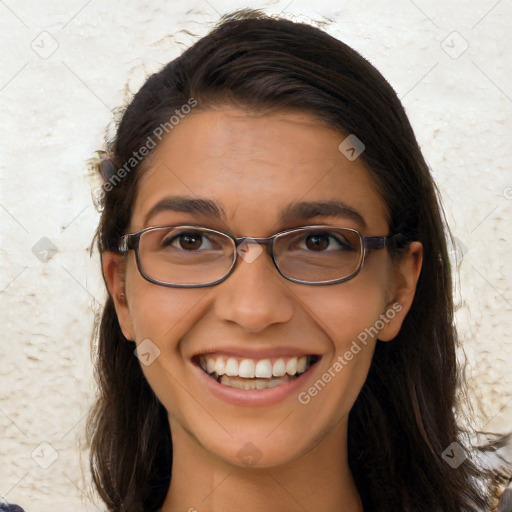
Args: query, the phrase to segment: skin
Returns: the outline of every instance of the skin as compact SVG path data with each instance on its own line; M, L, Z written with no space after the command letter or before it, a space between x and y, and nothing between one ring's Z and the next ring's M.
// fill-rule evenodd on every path
M347 417L368 373L377 338L371 340L307 405L300 404L295 393L273 406L245 407L229 404L208 393L191 364L192 355L227 344L264 350L276 347L299 349L322 356L303 390L320 378L350 347L354 339L397 302L403 308L380 331L378 339L389 342L397 335L414 296L422 259L422 244L414 242L399 263L393 262L387 250L371 251L360 274L346 283L324 286L311 286L289 282L279 275L266 251L249 264L240 257L234 272L225 282L208 288L180 289L154 285L143 279L136 267L134 251L130 251L126 262L113 252L103 254L103 270L125 337L139 344L148 337L161 352L151 365L142 367L146 378L169 414L174 454L172 480L162 511L297 511L302 510L359 512L363 509L347 463ZM386 207L360 158L350 162L337 148L345 136L305 115L288 112L259 115L229 107L217 110L195 112L180 122L155 151L138 190L129 232L135 232L145 227L178 223L193 223L243 236L264 237L292 227L321 224L359 229L365 235L389 235ZM312 201L339 199L358 211L367 223L364 228L351 218L319 216L310 219L280 220L279 210L293 201ZM214 200L222 204L226 214L223 220L172 211L160 212L144 224L144 216L162 197L184 195ZM236 454L250 441L262 456L254 466L247 467Z

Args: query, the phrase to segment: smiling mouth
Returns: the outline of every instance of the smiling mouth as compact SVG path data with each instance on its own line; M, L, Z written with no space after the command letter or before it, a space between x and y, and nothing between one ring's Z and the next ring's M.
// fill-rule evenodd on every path
M260 390L275 387L300 377L314 364L319 360L319 356L313 355L296 356L292 357L266 358L257 360L253 359L229 357L210 354L203 354L195 358L200 368L211 378L216 380L219 384L244 390Z

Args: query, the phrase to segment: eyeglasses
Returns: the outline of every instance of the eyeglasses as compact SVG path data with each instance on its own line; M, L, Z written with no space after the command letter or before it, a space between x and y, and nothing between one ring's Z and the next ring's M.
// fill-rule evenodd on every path
M212 286L225 280L234 270L238 255L249 261L248 244L267 245L277 271L287 280L297 283L315 285L335 284L350 280L360 272L369 249L384 249L406 238L400 233L388 236L365 236L353 229L320 225L301 227L280 232L267 238L237 237L225 232L194 225L148 227L136 233L121 236L119 250L124 255L130 250L135 251L138 270L147 281L161 286L190 288Z

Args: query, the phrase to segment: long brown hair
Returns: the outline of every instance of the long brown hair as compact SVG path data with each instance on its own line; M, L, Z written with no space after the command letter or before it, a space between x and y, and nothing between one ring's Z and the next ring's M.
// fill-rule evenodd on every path
M447 231L433 180L403 108L393 89L376 69L353 49L315 27L244 10L225 16L217 27L157 73L151 75L125 110L117 128L117 134L108 148L115 168L129 170L105 193L97 236L99 252L116 251L119 240L128 227L139 180L147 159L133 163L134 155L175 112L194 98L198 110L231 103L258 112L288 109L305 112L345 134L355 134L367 147L362 155L389 211L390 232L402 232L409 241L419 240L424 246L424 260L415 298L398 336L390 343L377 343L369 375L349 417L349 463L366 510L468 512L489 508L489 501L476 481L480 475L471 457L454 469L441 456L454 441L469 450L454 417L460 410L457 392L463 379L456 360L457 343L453 316L451 272L447 250ZM110 511L154 512L162 505L171 482L172 446L167 413L145 380L132 343L127 342L120 329L111 296L107 298L97 330L97 365L95 371L99 394L88 418L87 433L90 444L90 467L96 488Z

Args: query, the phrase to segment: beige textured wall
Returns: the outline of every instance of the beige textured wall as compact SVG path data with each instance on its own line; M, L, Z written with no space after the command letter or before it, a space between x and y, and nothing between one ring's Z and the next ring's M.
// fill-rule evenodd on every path
M0 71L2 166L0 209L2 228L0 295L3 335L0 346L0 498L22 505L29 512L52 510L104 510L88 497L87 453L78 448L84 437L84 417L94 396L88 343L94 312L104 297L97 256L90 260L88 250L98 217L92 205L84 161L102 146L103 130L125 98L139 88L146 74L156 71L194 41L179 28L203 35L220 14L244 6L269 6L269 10L320 20L329 32L356 48L384 73L402 99L442 193L450 225L459 242L458 326L464 339L475 402L480 408L478 426L503 432L512 430L511 319L512 301L510 260L512 191L511 156L512 96L510 62L512 4L508 1L330 1L275 1L242 3L234 0L199 0L184 2L150 2L24 1L8 0L0 3L0 30L4 61Z

